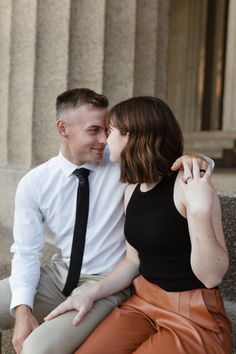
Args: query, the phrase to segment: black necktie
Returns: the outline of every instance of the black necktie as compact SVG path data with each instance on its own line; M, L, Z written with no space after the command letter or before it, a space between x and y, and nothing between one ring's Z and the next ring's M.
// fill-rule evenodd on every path
M62 291L65 296L68 296L77 285L79 281L82 264L85 243L85 239L87 223L88 216L89 202L89 184L88 180L89 170L83 168L79 168L81 169L76 169L73 173L78 177L79 181L77 195L76 216L74 230L72 246L71 252L70 263L68 274L64 289Z

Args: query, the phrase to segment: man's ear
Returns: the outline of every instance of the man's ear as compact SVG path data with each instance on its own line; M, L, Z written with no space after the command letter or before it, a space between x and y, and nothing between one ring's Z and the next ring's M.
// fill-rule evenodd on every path
M58 119L56 122L57 129L59 133L62 137L67 138L68 134L67 133L67 125L65 121L61 119Z

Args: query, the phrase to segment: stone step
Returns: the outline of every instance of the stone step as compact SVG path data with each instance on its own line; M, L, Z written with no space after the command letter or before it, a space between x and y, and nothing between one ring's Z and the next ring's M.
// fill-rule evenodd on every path
M216 166L221 167L236 167L236 132L209 131L211 132L200 132L186 133L184 134L185 146L185 152L192 151L206 155L211 157L216 161Z
M185 141L197 140L202 141L215 140L220 141L235 140L236 138L236 131L200 131L198 132L184 132L184 137Z

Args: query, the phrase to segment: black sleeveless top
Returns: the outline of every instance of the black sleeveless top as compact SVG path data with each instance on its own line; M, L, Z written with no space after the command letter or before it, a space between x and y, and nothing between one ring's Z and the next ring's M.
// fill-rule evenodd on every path
M167 291L182 291L205 287L194 274L191 268L190 262L191 244L187 221L178 211L175 206L173 198L174 186L177 174L176 172L170 177L165 177L152 189L146 192L140 192L140 184L137 185L128 204L126 212L125 231L125 235L127 240L138 252L140 260L140 274L149 281L156 284Z

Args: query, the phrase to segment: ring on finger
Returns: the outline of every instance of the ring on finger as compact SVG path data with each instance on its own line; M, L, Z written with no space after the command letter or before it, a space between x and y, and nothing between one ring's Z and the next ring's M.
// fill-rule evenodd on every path
M192 176L187 176L185 180L186 180L186 182L191 179L192 179Z

